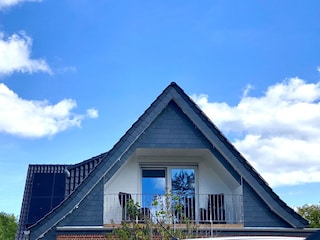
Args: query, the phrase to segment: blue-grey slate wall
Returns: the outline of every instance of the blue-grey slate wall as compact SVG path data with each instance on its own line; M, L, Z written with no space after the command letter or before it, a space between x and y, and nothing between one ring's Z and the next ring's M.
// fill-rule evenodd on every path
M244 180L243 183L243 198L244 220L244 226L247 227L291 227L270 209L256 193Z
M156 120L152 122L148 128L138 141L137 147L150 148L206 148L209 146L209 142L207 140L191 121L189 120L181 110L174 102L170 102L166 108L162 111Z
M103 224L103 194L104 192L102 180L91 192L83 201L70 217L65 221L65 226L102 226Z

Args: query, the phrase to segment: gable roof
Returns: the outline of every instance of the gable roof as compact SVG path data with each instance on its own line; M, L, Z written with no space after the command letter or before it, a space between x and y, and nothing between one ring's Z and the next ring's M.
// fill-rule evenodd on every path
M190 120L201 132L212 145L212 146L232 167L256 192L259 197L263 200L270 209L290 225L297 228L303 228L308 222L295 212L289 207L277 196L263 179L248 162L235 148L211 121L192 100L177 84L173 82L166 88L150 106L139 118L109 152L101 156L101 160L93 170L77 187L77 191L72 192L54 209L45 216L48 218L43 218L30 228L35 230L35 235L45 234L62 222L64 218L72 213L90 193L101 181L107 182L113 175L125 162L131 155L134 151L134 146L138 140L151 124L168 105L172 100Z

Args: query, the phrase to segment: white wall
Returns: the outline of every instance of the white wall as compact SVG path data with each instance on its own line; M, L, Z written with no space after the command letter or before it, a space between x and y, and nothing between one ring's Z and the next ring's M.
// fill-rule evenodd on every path
M140 173L139 166L135 158L130 158L126 163L104 186L104 223L107 224L112 222L117 223L121 223L122 217L122 208L120 204L118 196L119 192L123 192L128 193L135 195L138 191L138 184L140 181Z

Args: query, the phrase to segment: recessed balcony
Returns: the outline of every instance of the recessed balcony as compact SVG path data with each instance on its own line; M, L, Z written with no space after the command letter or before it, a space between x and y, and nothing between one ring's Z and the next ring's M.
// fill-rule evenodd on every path
M104 226L119 224L122 222L130 222L143 223L150 221L155 223L174 224L185 224L210 225L214 224L225 225L243 225L243 204L242 195L218 193L185 195L173 194L168 193L163 195L157 194L136 194L120 192L117 194L106 194L105 199Z

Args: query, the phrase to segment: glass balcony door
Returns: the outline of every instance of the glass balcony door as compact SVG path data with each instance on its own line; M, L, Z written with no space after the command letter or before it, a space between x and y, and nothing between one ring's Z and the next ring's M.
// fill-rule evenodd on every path
M194 196L195 192L195 172L193 168L172 168L171 171L171 190L173 195L192 196Z
M196 215L195 188L195 170L192 168L171 168L171 191L173 198L173 205L174 205L176 221L178 222L182 222L186 220L196 220Z
M160 215L156 213L165 211L172 211L171 214L174 214L176 221L180 221L183 219L195 220L195 211L196 207L195 196L195 169L191 168L171 167L148 169L149 168L142 169L142 207L150 209L152 215Z

